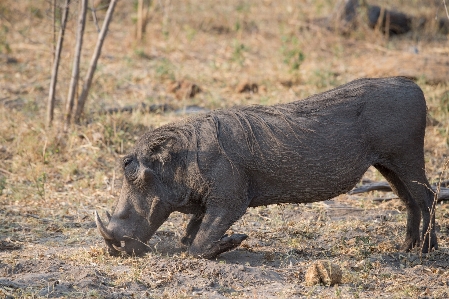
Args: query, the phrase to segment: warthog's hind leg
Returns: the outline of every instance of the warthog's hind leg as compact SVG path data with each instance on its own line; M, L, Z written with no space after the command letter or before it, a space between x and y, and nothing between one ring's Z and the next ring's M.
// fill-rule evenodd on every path
M380 165L374 165L388 181L394 191L406 205L407 213L407 220L406 239L401 249L407 251L420 244L420 237L419 230L421 215L423 219L423 226L421 235L422 243L422 252L425 253L433 249L438 249L437 239L435 232L435 214L431 215L432 202L433 198L432 193L423 168L416 167L413 171L399 169L395 171ZM405 163L405 165L413 165L413 163Z
M405 185L394 172L387 168L383 166L379 165L374 165L379 172L384 176L389 183L393 191L404 203L406 205L407 215L406 236L403 245L401 246L401 250L408 251L415 247L419 246L420 240L419 230L421 218L421 212L420 208L410 193L407 189Z

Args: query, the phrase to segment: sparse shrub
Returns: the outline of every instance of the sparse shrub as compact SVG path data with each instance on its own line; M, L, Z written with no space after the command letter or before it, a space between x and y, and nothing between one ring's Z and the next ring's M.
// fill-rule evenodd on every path
M449 91L446 91L441 97L441 108L443 113L448 113L449 111Z
M11 49L6 37L9 31L9 27L5 25L2 25L0 28L0 53L4 53L8 54L11 53Z
M239 64L239 65L243 65L245 60L244 53L249 50L248 49L244 44L236 40L234 40L233 45L232 61L233 61Z
M42 19L43 18L43 14L41 9L37 7L33 6L30 6L29 9L29 11L32 15L33 16L39 19Z
M312 73L312 75L310 78L310 83L314 85L318 88L321 89L325 89L334 87L338 85L337 74L329 70L317 69Z
M0 175L0 195L1 195L3 191L6 187L6 177Z
M47 174L44 172L34 179L35 183L35 188L36 186L38 196L42 198L40 199L45 199L45 186L47 179Z
M356 239L356 245L359 249L359 251L360 255L364 258L367 258L372 252L373 245L369 236L357 236Z
M175 80L175 77L174 66L168 59L164 58L159 60L158 60L155 66L155 68L156 76L160 78L161 79L166 79Z
M187 38L189 41L190 42L194 39L197 34L197 30L194 28L188 25L185 25L184 28L185 33Z
M305 55L299 46L299 42L298 38L294 36L292 37L283 36L281 39L282 44L281 48L281 52L283 56L283 63L289 67L289 72L294 72L299 70L301 65L305 59Z

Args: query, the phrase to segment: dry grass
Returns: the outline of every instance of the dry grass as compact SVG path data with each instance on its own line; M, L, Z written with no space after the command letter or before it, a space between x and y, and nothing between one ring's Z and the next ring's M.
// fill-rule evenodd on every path
M448 72L449 66L437 63L449 53L448 37L433 33L431 25L420 31L389 39L363 26L345 36L307 25L309 19L328 15L333 10L329 1L185 1L156 1L144 40L138 43L134 37L135 7L124 0L120 2L104 47L88 102L84 123L65 134L60 131L63 104L66 98L75 38L75 14L71 17L65 43L57 94L56 121L52 129L44 128L45 104L49 85L53 35L48 1L16 2L7 0L0 4L0 241L22 249L0 251L0 297L125 297L130 296L174 298L225 296L234 298L281 297L423 297L446 298L449 279L449 212L447 204L438 205L436 212L441 250L424 256L396 251L396 245L404 236L405 217L402 206L397 200L379 204L369 200L383 194L376 193L359 196L341 196L333 201L304 206L290 205L251 209L231 230L251 235L242 248L224 255L216 261L200 261L189 258L177 243L186 219L184 215L174 214L151 241L153 252L144 258L109 257L104 251L101 238L95 229L92 211L111 209L119 192L121 177L115 163L144 131L186 117L173 112L149 114L142 112L100 115L102 109L138 104L169 104L176 108L195 105L210 109L247 104L271 104L290 101L332 88L360 76L394 76L399 60L407 69L420 64L422 72L417 81L424 91L430 114L439 123L428 127L425 147L426 171L431 182L437 181L449 154L449 81L431 81L425 72ZM304 284L305 269L316 259L327 259L343 269L343 285L331 287L309 287ZM425 8L420 1L378 1L390 8L400 8L409 14L445 17L444 8L439 1L426 1ZM193 98L179 100L168 90L172 81L192 81L203 90ZM81 69L84 74L97 37L93 21L88 20ZM258 84L258 93L236 93L235 88L242 80ZM371 179L381 179L380 175L370 169L366 176ZM430 57L434 64L423 62L422 57ZM98 16L101 21L105 11L98 11ZM418 48L419 55L409 53ZM8 285L4 279L17 283Z

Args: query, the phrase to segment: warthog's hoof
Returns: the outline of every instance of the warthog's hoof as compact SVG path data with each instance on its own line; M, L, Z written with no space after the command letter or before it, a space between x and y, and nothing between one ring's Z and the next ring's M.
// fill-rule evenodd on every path
M420 242L419 236L417 237L407 237L406 239L400 248L401 251L405 251L406 252L410 251L414 248L419 246Z
M193 240L193 238L185 236L186 237L182 237L180 241L182 245L189 246L192 244Z
M426 234L422 245L422 253L427 253L433 250L438 250L438 245L436 235L431 233L430 236L430 242L429 239L429 234Z
M245 234L234 234L230 236L228 236L227 234L223 236L218 242L220 246L234 246L232 249L240 245L244 240L248 238L249 237Z
M219 240L213 243L208 245L206 250L204 252L200 253L191 248L190 253L191 255L208 259L212 259L216 257L220 254L224 252L229 251L239 246L248 236L245 234L234 234L229 236L226 234Z

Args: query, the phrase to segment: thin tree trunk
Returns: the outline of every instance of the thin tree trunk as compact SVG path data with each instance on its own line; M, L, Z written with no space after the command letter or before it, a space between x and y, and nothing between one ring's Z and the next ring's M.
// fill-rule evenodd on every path
M56 87L60 57L62 49L63 42L65 30L67 22L70 4L70 0L66 0L65 8L63 14L61 22L61 26L58 41L55 52L50 85L49 91L49 95L47 105L47 121L46 123L47 127L51 127L54 116L54 98Z
M102 46L107 33L108 27L112 17L113 13L117 0L111 0L108 10L106 14L100 34L91 60L89 68L84 81L82 92L77 102L75 114L75 122L79 123L82 114L92 81L94 72L95 72L98 60L101 53Z
M143 16L143 8L144 0L138 0L137 19L137 40L140 41L142 40L143 32L143 21L144 23Z
M80 0L80 7L78 23L77 38L75 49L75 53L74 57L71 80L66 104L65 115L64 131L66 131L70 125L72 117L72 113L75 95L77 89L79 78L79 70L80 58L82 49L83 37L84 32L88 0Z

